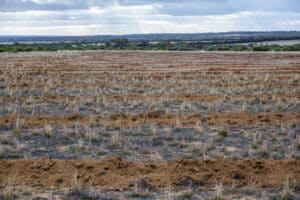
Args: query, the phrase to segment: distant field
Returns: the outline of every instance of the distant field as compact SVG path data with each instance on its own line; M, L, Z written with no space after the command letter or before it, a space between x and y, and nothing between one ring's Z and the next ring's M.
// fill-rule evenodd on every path
M271 41L257 42L241 43L238 44L242 44L246 45L250 44L255 44L270 45L275 45L273 44L282 45L289 45L300 44L300 39L296 40L283 40Z
M0 53L0 199L18 197L22 199L36 197L74 199L251 199L264 198L271 199L298 198L300 185L300 53L287 53L181 52L111 51L66 51L56 52Z

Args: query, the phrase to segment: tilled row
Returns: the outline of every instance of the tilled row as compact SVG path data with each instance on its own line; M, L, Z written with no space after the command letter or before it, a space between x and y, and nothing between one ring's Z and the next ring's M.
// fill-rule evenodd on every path
M76 187L102 187L106 188L110 187L117 188L129 189L134 187L136 180L143 180L145 184L139 187L148 187L149 190L156 190L165 188L169 186L189 186L198 187L211 186L222 183L227 186L233 186L237 187L248 186L260 188L268 188L279 187L291 183L296 189L300 187L300 160L256 160L254 159L230 161L232 160L186 160L179 158L174 161L167 162L147 163L141 163L120 159L122 158L106 158L102 160L18 160L0 161L0 190L5 190L6 187L15 187L24 185L34 188L48 188L53 187L57 188Z
M2 128L14 126L17 122L19 126L28 127L43 127L46 125L54 125L91 124L100 124L108 126L129 127L134 127L147 124L162 126L192 127L198 124L213 125L255 125L284 126L297 124L300 120L300 115L296 113L242 113L230 113L208 114L203 115L199 114L170 114L158 111L149 111L151 112L141 114L123 113L113 113L108 115L100 116L67 115L25 115L27 116L14 115L0 116L0 123Z
M228 95L213 95L182 93L174 93L158 95L147 95L141 94L129 93L126 95L102 95L90 97L87 96L83 97L76 96L58 95L32 96L28 97L22 96L0 96L0 101L8 103L11 102L24 102L28 103L39 102L45 103L58 102L69 102L73 101L80 102L101 101L116 102L137 101L150 102L173 101L189 101L193 102L198 101L202 102L223 101L250 101L257 100L261 101L276 100L285 100L300 101L300 94L296 93L274 94L261 94L226 96Z
M52 86L46 85L43 83L33 85L26 83L18 85L14 84L7 87L10 89L16 90L20 90L33 89L38 90L42 88L50 90L57 89L55 90L62 89L77 89L75 88L84 89L98 89L103 88L110 89L122 89L127 88L144 90L143 89L158 89L165 88L184 89L207 88L209 89L226 88L231 90L238 89L264 88L283 88L287 89L300 88L300 84L296 83L286 83L282 82L272 83L239 83L241 84L233 83L229 84L224 82L220 83L187 83L183 84L175 83L150 83L124 83L120 84L112 82L111 81L111 85L103 83L104 84L94 84L86 83L74 84L76 83L70 84L53 84Z

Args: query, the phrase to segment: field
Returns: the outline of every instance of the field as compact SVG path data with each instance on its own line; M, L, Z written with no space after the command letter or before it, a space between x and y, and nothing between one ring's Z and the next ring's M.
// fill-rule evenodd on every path
M56 52L0 53L0 199L216 199L299 199L300 191L300 53L177 52L107 51L64 51Z
M296 40L282 40L272 41L256 42L250 43L252 42L248 43L242 43L245 44L253 44L268 45L275 45L273 44L282 45L290 45L299 44L300 42L300 40L298 39L294 39Z

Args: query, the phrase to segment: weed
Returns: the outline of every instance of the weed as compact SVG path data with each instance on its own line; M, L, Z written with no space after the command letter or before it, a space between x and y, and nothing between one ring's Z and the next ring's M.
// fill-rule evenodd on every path
M98 156L103 156L107 154L105 151L101 150L97 151L97 153Z
M21 137L22 134L20 129L15 129L12 133L12 135L15 137L19 137L17 138Z
M150 130L152 134L152 135L156 136L158 132L157 127L156 125L152 124L150 126Z
M291 189L291 185L289 181L289 178L287 178L285 183L280 194L280 195L279 199L282 200L288 200L290 197L292 192Z
M70 149L71 147L71 152L77 156L77 157L80 156L81 153L85 150L83 140L81 139L79 140L78 140L77 144L71 146Z
M190 190L185 191L180 195L179 199L185 200L192 199L194 195L194 194L193 190L189 189Z
M3 137L2 136L1 141L4 145L8 145L11 146L15 145L15 140L13 140L7 137Z
M224 130L219 132L218 131L218 135L222 137L227 137L228 136L228 132Z
M51 125L45 125L44 130L44 136L48 138L51 138L52 137L52 133L53 129Z
M70 187L68 195L70 199L77 199L75 200L84 199L94 199L92 198L91 198L89 192L80 189L80 184L78 178L79 175L78 170L77 168L74 168L73 174L70 175L70 180L69 178L70 183Z
M4 157L5 153L5 151L4 147L0 146L0 159Z
M121 146L121 138L119 132L116 132L112 134L111 139L111 147L113 148L117 148Z
M13 196L14 187L16 180L17 173L13 174L15 175L9 175L7 179L6 184L3 191L4 196L4 200L8 200L13 199L14 194Z
M201 126L201 122L199 121L198 120L195 126L195 129L196 133L202 133L203 131L203 127Z
M151 140L151 144L154 146L162 146L163 144L162 138L160 137L153 137Z
M224 137L218 137L214 139L214 142L217 143L222 143L224 141Z
M258 149L258 145L256 144L252 144L251 147L253 149Z
M130 151L122 150L118 152L118 156L121 157L125 157L131 155L131 152Z
M198 147L193 147L195 148L192 148L191 152L193 156L202 156L202 149Z
M216 149L216 146L214 144L210 144L212 145L207 146L206 151L208 152Z
M139 199L148 199L152 197L152 195L148 193L146 194L142 193L138 193L134 192L135 193L130 194L127 196L128 198Z
M176 123L175 127L179 129L181 128L181 123L179 118L177 114L176 119Z
M223 200L224 198L224 194L223 196L224 190L223 185L224 184L220 183L216 185L215 184L213 196L212 200Z

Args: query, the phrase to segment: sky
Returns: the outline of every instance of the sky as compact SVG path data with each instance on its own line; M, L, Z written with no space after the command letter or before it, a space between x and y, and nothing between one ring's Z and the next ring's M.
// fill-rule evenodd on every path
M296 30L300 31L300 0L0 0L0 35L110 35L133 34L156 33L191 33L214 32L241 31L285 31Z

